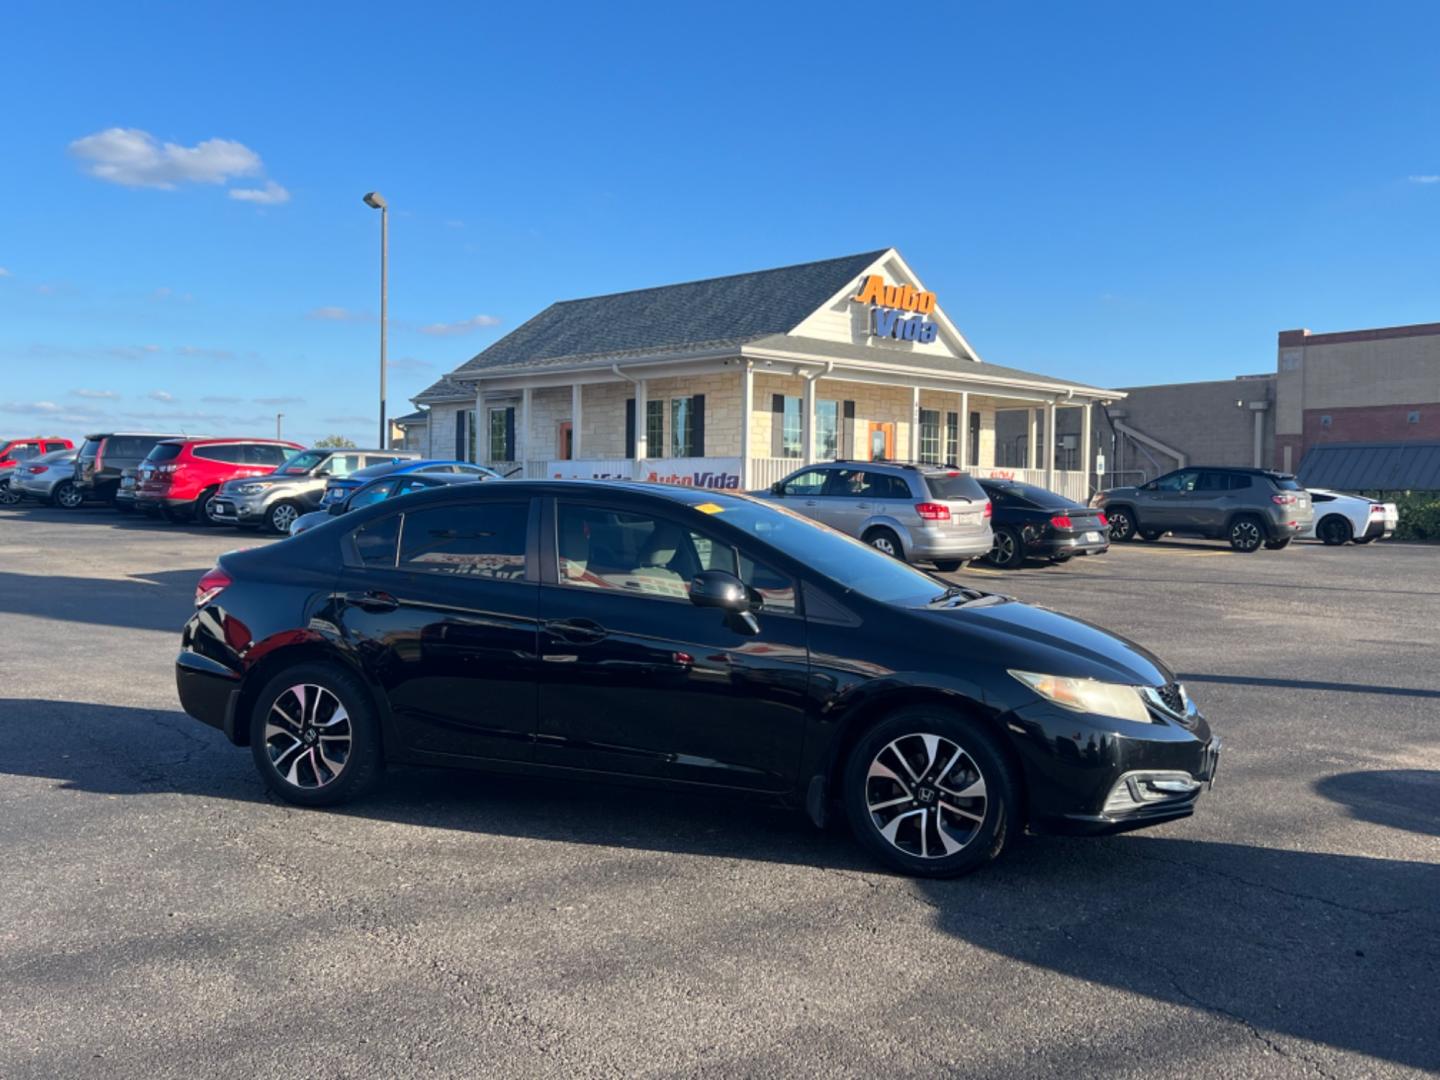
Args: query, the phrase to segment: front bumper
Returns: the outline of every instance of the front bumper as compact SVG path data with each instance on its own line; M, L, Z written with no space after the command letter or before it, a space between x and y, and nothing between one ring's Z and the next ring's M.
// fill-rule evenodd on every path
M1097 834L1123 832L1191 815L1205 787L1213 782L1221 748L1201 714L1193 711L1183 721L1164 719L1145 724L1089 715L1039 701L1009 713L1005 718L1025 774L1030 828L1038 832Z

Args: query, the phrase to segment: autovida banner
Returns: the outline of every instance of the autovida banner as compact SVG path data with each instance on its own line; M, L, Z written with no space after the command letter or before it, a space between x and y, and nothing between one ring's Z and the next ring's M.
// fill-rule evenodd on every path
M547 462L547 477L554 479L640 479L645 481L716 490L740 490L742 461L736 458L702 458L648 459L641 461L637 472L634 462L622 459L598 460L560 460Z

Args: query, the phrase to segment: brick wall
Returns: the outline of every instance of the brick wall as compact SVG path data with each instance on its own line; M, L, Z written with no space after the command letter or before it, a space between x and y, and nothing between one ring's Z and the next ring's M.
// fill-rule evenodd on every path
M1440 403L1415 403L1409 404L1305 409L1303 415L1303 446L1307 448L1317 443L1425 440L1440 440ZM1410 413L1418 413L1417 423L1410 423Z

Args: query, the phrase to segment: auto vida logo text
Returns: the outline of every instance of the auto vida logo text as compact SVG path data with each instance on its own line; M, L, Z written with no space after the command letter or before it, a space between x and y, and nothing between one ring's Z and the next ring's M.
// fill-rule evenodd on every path
M938 333L938 324L924 317L935 310L936 293L918 290L909 285L888 285L880 275L867 275L861 283L858 293L851 298L852 302L872 305L871 336L923 343L934 342ZM904 312L916 312L912 317L905 317Z

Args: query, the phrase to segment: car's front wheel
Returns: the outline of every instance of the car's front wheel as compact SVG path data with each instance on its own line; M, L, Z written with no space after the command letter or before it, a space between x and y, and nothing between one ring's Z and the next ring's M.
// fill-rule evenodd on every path
M301 509L296 503L289 501L279 501L267 509L264 516L264 524L269 531L289 536L290 527L301 514Z
M1230 546L1237 552L1248 553L1259 549L1265 538L1262 524L1255 516L1245 515L1235 519L1229 528L1228 535Z
M307 806L334 805L363 795L379 781L382 769L379 728L375 708L366 687L351 673L325 663L307 663L285 670L271 679L256 697L250 720L251 747L255 763L269 789L288 801Z
M1021 833L1019 783L1015 770L991 734L976 723L944 707L920 705L899 710L866 732L852 749L845 768L842 796L848 819L860 843L883 863L900 872L926 877L954 877L974 870L996 859Z
M864 542L884 553L905 562L904 550L898 537L892 530L882 527L870 529L863 538Z

